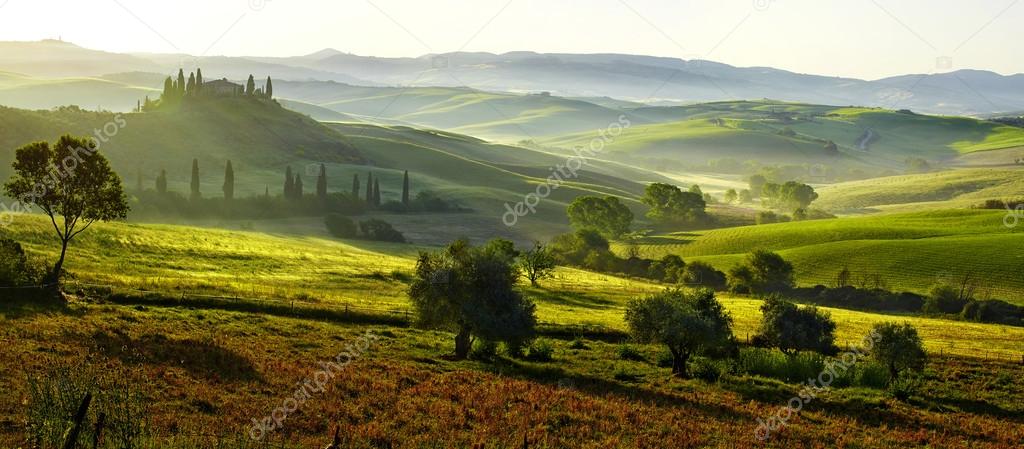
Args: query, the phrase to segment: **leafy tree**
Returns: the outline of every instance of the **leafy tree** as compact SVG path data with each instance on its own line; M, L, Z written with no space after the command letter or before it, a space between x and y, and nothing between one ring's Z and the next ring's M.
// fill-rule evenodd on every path
M320 164L318 177L317 182L317 197L322 200L327 198L327 186L326 169L324 164Z
M628 232L634 217L632 212L614 196L608 196L603 198L592 196L582 196L577 198L567 207L567 214L571 225L578 229L594 229L609 238L617 238Z
M410 189L409 174L407 170L403 174L403 184L401 200L403 205L408 207L410 202Z
M400 243L404 243L407 241L402 234L388 223L378 219L371 219L360 223L360 229L363 233L363 237L369 240Z
M167 176L165 170L161 169L159 176L156 178L155 185L156 191L161 194L167 194Z
M126 218L129 208L122 187L121 179L112 169L91 138L76 138L65 134L52 147L46 142L36 142L17 149L13 166L14 174L4 187L7 195L25 205L39 207L50 219L61 246L60 255L47 279L55 284L59 281L68 246L73 239L97 221L106 221ZM54 176L52 170L55 166L60 176ZM58 225L58 215L61 219Z
M845 266L837 273L834 285L835 288L844 288L850 286L852 283L852 275L848 267Z
M631 300L627 306L625 320L632 336L635 340L642 343L661 344L667 346L672 356L672 374L682 377L688 377L686 365L691 355L709 352L734 344L731 328L732 319L711 290L703 289L688 293L679 289L671 289L645 298Z
M755 283L754 274L748 265L735 265L729 271L727 281L730 291L734 293L746 294L753 292L753 286Z
M352 193L352 198L357 199L360 197L360 183L359 179L358 174L353 174Z
M777 347L785 353L792 354L801 351L813 351L825 354L831 354L835 352L835 331L836 325L827 312L819 310L814 306L800 308L794 303L785 300L774 294L767 297L761 307L762 317L758 337L773 347Z
M448 330L455 333L455 357L461 359L467 358L475 337L488 342L502 341L520 343L533 338L536 321L534 304L522 296L516 289L517 270L507 258L495 252L472 247L467 241L459 240L449 245L445 250L434 253L421 253L417 262L415 279L410 287L409 295L417 312L418 324L428 328Z
M694 223L706 218L705 210L706 204L701 195L690 192L682 192L678 187L661 183L648 184L641 202L651 207L646 216L657 222L665 224Z
M954 286L947 284L940 284L932 287L926 300L922 308L923 312L931 314L959 314L972 298L973 295L962 295L960 291Z
M190 198L193 202L201 198L200 187L199 167L197 159L193 159L192 164L191 174L190 191Z
M533 248L525 251L520 255L518 263L525 276L530 282L532 286L538 286L538 280L544 278L551 277L552 273L556 266L556 261L548 248L538 241L534 243Z
M725 288L726 284L726 275L709 264L702 261L694 261L686 264L680 275L678 282L693 286L700 286L717 290L721 290Z
M744 190L739 191L738 201L742 204L748 204L753 202L753 197L751 191L747 189L742 189Z
M789 290L795 286L792 265L776 253L766 250L756 250L748 256L746 263L750 267L754 282L752 286L755 292L780 292Z
M329 233L335 237L344 238L352 238L357 236L357 225L349 218L339 214L332 213L325 216L325 225Z
M693 193L699 195L703 198L704 194L702 190L699 185L695 184L693 184L689 187L688 191L689 193Z
M254 78L252 74L250 74L246 83L245 95L249 96L253 96L255 93L255 83Z
M272 99L273 97L273 90L272 81L270 76L268 76L266 82L265 86L264 93L267 99Z
M728 189L725 193L723 199L724 203L730 204L735 203L739 197L738 192L734 189Z
M749 192L752 197L762 197L762 190L763 186L768 182L764 175L756 174L748 177Z
M652 263L648 270L648 276L649 278L669 283L675 283L679 281L682 275L686 265L682 258L677 255L670 254L665 256L660 260Z
M889 323L878 323L873 328L871 335L876 340L871 349L871 356L876 360L886 366L890 375L890 383L898 379L900 374L906 371L923 371L927 356L923 348L922 342L915 328L908 323L903 324Z

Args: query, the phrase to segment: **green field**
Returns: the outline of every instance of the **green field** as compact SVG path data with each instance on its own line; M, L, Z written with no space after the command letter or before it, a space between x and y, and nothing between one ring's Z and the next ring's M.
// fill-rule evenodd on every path
M1024 197L1024 170L1009 168L991 169L971 168L941 171L932 173L905 175L834 184L817 188L820 195L814 206L838 212L860 212L873 209L882 210L963 208L979 205L988 199L1013 199Z
M1024 244L1024 226L1010 228L1004 225L1005 211L968 210L946 210L914 213L869 216L752 226L650 237L639 242L640 253L647 257L659 257L666 254L678 254L686 259L705 260L723 271L743 260L746 254L756 249L770 249L778 252L794 265L799 285L831 284L839 271L846 266L856 278L880 275L889 288L923 293L936 283L954 281L968 274L980 281L979 289L996 297L1024 305L1024 279L1019 275L1024 264L1024 256L1019 250ZM620 244L617 249L624 251L626 247Z
M121 289L140 289L175 296L213 295L250 300L264 300L342 308L346 306L380 312L407 312L406 280L413 267L417 251L432 249L408 245L384 244L311 237L163 225L121 224L98 224L74 243L66 267L74 276L68 287L103 285ZM560 268L552 279L544 280L539 288L522 287L537 304L540 322L562 325L596 325L622 330L625 303L631 298L663 289L661 285L569 268ZM910 321L918 327L929 350L966 355L977 355L986 350L992 356L1009 357L1019 351L1024 332L1022 328L915 317L903 317L834 309L829 309L839 326L838 341L856 341L867 332L871 324L884 321ZM20 215L5 234L24 243L31 254L52 259L57 251L44 218ZM755 332L760 315L758 300L726 296L722 299L735 318L735 334L743 340Z

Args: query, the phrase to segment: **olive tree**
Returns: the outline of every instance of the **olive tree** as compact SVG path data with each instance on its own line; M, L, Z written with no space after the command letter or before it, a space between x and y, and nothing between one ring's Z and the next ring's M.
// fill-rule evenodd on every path
M532 286L537 286L539 279L550 277L556 265L556 261L550 250L539 242L535 242L533 248L522 252L519 257L518 262L523 274L530 282Z
M503 245L493 244L482 247L474 247L464 240L457 240L440 252L420 254L416 267L415 279L410 287L409 295L418 314L418 324L427 328L447 330L455 332L455 357L461 359L467 358L475 337L490 342L503 341L511 345L520 345L533 337L536 323L535 305L520 294L515 287L519 273L510 254L502 250Z
M762 318L758 336L773 347L777 347L785 353L790 354L805 350L828 354L835 352L835 334L836 325L827 312L820 310L813 306L801 308L777 295L770 295L761 306Z
M16 150L13 166L15 173L4 186L6 194L26 206L36 206L49 217L61 248L59 256L46 280L55 286L59 280L69 243L96 222L123 219L129 210L120 178L112 169L91 138L76 138L65 134L52 147L46 142L34 142Z
M895 381L904 371L923 371L927 356L923 348L922 341L914 327L908 323L901 324L891 323L879 323L874 326L871 335L876 340L871 351L871 356L880 363L887 367L890 375L890 382Z
M731 328L732 319L710 289L703 289L689 292L679 289L669 289L660 293L630 301L625 314L625 320L633 338L639 342L666 345L673 357L672 374L681 377L688 377L686 364L692 355L703 353L726 347L734 343Z

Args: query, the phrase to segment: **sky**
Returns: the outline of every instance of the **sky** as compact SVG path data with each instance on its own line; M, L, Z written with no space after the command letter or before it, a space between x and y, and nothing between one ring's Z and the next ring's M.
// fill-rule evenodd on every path
M983 69L1005 74L1024 73L1024 0L463 0L178 0L173 2L146 0L0 0L0 39L21 41L58 38L89 48L118 52L245 56L296 56L328 48L361 55L391 57L458 51L504 52L525 50L552 53L625 53L711 60L739 66L768 66L804 73L871 79L911 73L933 73L959 69Z

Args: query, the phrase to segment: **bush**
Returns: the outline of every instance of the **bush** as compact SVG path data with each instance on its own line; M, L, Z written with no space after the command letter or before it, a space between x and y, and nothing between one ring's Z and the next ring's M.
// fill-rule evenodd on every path
M920 377L913 374L899 376L890 382L887 390L891 396L900 401L904 402L908 401L911 397L919 391L922 381Z
M692 373L695 378L711 383L715 383L719 381L723 374L723 372L718 363L710 359L701 357L695 360L692 367Z
M528 360L536 362L549 362L553 360L554 348L545 340L539 339L531 344L526 358Z
M570 344L567 348L574 350L589 350L590 348L582 338L576 337Z
M998 323L1016 325L1020 325L1024 324L1024 307L1017 306L1000 300L983 300L981 301L972 301L966 304L961 313L961 317L966 320L978 322L991 323Z
M699 261L695 261L686 265L679 280L682 283L689 285L701 286L713 289L717 291L724 290L726 285L726 275L705 262Z
M641 361L645 361L646 359L642 353L635 348L629 345L619 345L617 352L619 359L624 360Z
M739 353L736 364L738 371L781 380L788 382L802 382L812 378L816 378L824 370L826 358L819 354L806 352L787 355L777 350L758 348L742 348Z
M859 386L878 389L883 389L888 385L890 380L888 371L885 366L873 361L866 361L857 365L856 378L855 382Z
M919 372L923 370L927 356L923 348L922 342L915 328L909 324L879 323L872 328L871 335L875 342L871 352L873 358L888 369L890 382L894 381L899 378L901 373L908 371Z
M943 284L934 286L929 293L929 297L926 300L922 309L925 313L940 314L959 314L967 304L968 300L962 296L958 290L952 286Z
M357 236L357 227L354 221L349 218L339 214L333 213L325 216L325 224L328 231L332 236L340 238L353 238Z
M497 356L498 350L498 346L496 342L479 339L475 341L470 352L470 358L475 360L488 361L494 360Z
M761 306L762 318L758 335L772 347L776 347L786 353L794 353L800 351L813 351L830 355L835 353L834 336L836 325L827 312L818 310L815 306L800 308L794 303L787 301L776 295L770 295Z
M402 243L407 243L403 235L392 227L389 223L376 219L371 219L360 223L360 227L363 237L369 240Z

